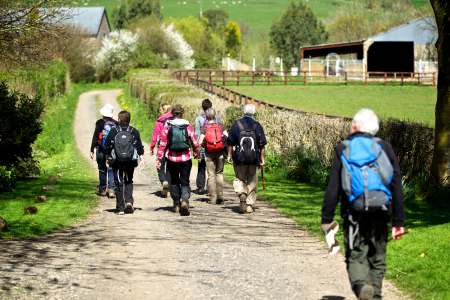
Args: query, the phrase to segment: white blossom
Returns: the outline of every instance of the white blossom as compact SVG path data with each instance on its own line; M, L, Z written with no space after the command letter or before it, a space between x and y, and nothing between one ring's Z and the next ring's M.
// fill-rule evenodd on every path
M181 63L184 69L193 69L195 65L195 61L192 57L194 53L192 47L188 44L180 33L176 31L173 24L167 25L162 25L162 28L165 34L167 39L171 44L180 58Z

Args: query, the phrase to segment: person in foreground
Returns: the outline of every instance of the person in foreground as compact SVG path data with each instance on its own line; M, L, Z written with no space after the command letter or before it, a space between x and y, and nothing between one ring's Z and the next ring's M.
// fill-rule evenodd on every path
M189 205L189 199L191 194L190 185L190 174L192 166L192 156L191 147L195 157L198 155L199 145L192 126L187 120L183 119L184 110L181 105L175 105L172 109L172 114L174 119L167 121L161 133L158 154L157 169L161 168L161 161L164 157L167 158L167 167L169 171L171 180L170 187L170 192L173 202L174 212L179 213L183 216L190 216Z
M160 135L165 123L169 120L173 118L171 111L171 106L165 103L160 105L160 111L161 115L160 115L155 123L155 125L151 141L150 148L150 152L153 156L155 147L158 149L160 141ZM167 160L164 156L160 162L161 166L158 172L158 176L162 186L161 193L162 197L166 198L169 190L170 179L170 175L168 172L166 165Z
M323 204L322 211L321 229L326 233L337 224L333 220L337 203L341 200L341 213L344 223L345 254L348 274L352 289L359 299L382 299L382 283L386 268L386 249L388 237L388 224L392 218L392 239L397 240L405 233L404 224L404 214L401 175L398 161L391 146L386 142L375 136L379 128L379 120L375 113L368 109L362 109L357 112L352 121L350 136L338 145L335 151L330 177Z
M230 129L227 141L228 147L228 156L227 158L229 163L233 162L235 177L233 184L234 189L238 196L240 201L240 213L252 213L255 205L258 179L257 171L259 166L263 166L265 162L264 159L264 148L267 143L266 137L263 128L260 123L253 119L257 108L252 104L248 104L244 106L244 116L233 124Z
M95 128L92 139L90 150L90 158L94 159L94 149L99 173L99 184L97 187L96 193L101 196L106 196L109 198L114 198L114 185L113 172L112 168L107 166L107 157L106 140L110 131L118 123L113 118L114 107L110 104L105 104L100 110L102 118L96 121Z
M134 169L138 166L139 162L144 163L143 155L144 149L138 130L130 126L131 114L127 111L121 111L118 115L118 125L111 129L106 142L109 156L108 160L113 169L114 174L116 201L116 208L119 214L130 213L134 212L133 203L134 205L133 194L133 181Z

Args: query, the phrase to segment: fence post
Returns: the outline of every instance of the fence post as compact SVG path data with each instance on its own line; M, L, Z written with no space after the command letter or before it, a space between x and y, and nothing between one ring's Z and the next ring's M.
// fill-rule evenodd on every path
M307 80L306 71L304 71L303 74L303 82L305 86L307 84Z
M252 71L252 85L256 84L255 83L255 73L256 72Z
M405 74L401 73L401 84L403 87L404 83L404 75Z
M270 85L271 81L271 76L272 74L269 70L268 77L268 83L267 81L268 85Z
M436 86L436 74L434 71L432 74L432 85L435 86Z
M287 71L284 71L284 84L287 85L288 84Z
M417 73L418 77L418 79L417 84L420 85L421 83L421 78L420 77L421 73Z
M209 71L209 83L212 84L212 71Z
M384 85L387 85L387 74L385 71L384 76Z
M368 85L368 82L369 72L365 72L365 80L364 84L367 85Z
M240 82L240 73L241 72L237 71L236 76L237 76L236 80L237 82L237 86L239 86Z
M196 79L198 82L199 78L199 71L196 71Z
M348 75L347 76L347 71L344 72L345 85L347 85Z

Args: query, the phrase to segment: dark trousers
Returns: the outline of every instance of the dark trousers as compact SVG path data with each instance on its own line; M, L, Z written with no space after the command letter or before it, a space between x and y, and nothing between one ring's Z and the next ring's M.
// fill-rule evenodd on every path
M388 217L386 212L380 212L355 218L358 225L351 223L348 218L344 220L344 235L346 250L346 260L348 275L353 290L357 296L361 287L365 284L369 284L373 286L374 290L374 299L382 299L382 283L386 269L386 251L388 232ZM350 240L349 231L351 225L354 228L359 227L356 235L353 240L353 249L350 249Z
M188 200L190 197L190 182L189 180L192 167L192 162L191 160L184 162L173 162L167 159L167 167L170 174L171 181L170 186L170 193L172 198L175 203L177 203L181 200Z
M160 160L161 164L161 166L159 170L158 171L158 176L161 183L162 183L165 181L169 182L170 185L170 174L167 167L167 158L165 158L165 157Z
M105 190L106 188L111 189L115 188L114 187L114 179L113 170L111 167L107 167L106 162L107 158L106 154L105 154L97 148L96 151L96 161L98 166L99 178L99 189L101 190Z
M204 157L203 159L199 160L198 167L198 171L196 179L196 185L198 189L205 189L206 181L206 161Z
M133 204L133 177L134 173L135 163L125 163L116 165L113 167L115 187L116 201L116 207L119 211L123 211L127 202Z

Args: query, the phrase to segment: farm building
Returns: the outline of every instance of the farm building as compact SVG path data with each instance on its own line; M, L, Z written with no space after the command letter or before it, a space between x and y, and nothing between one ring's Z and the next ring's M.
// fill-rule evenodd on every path
M100 41L111 32L111 29L106 10L104 7L72 7L68 8L63 8L59 11L63 16L60 21L65 25L73 26L81 30L86 37L87 38L95 40Z
M436 58L434 53L434 45L437 39L437 34L433 17L428 17L415 20L393 28L387 31L360 41L328 44L310 46L301 48L300 52L301 60L301 71L310 73L323 73L329 76L340 76L344 73L351 77L360 78L366 76L366 72L373 73L379 72L384 73L430 73L437 72Z

